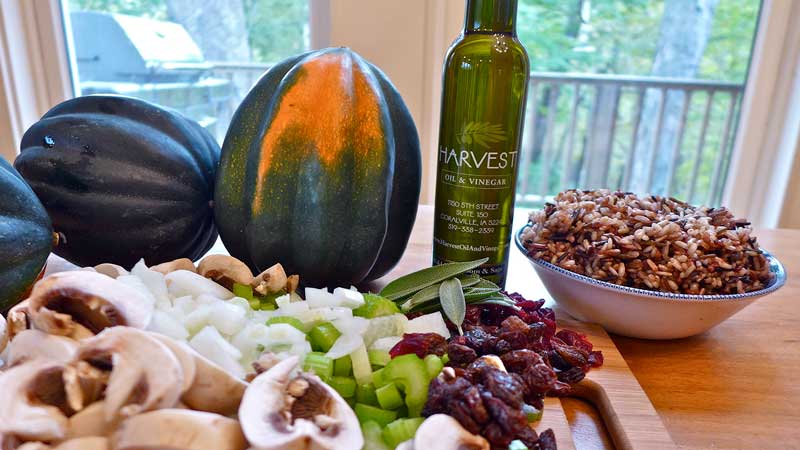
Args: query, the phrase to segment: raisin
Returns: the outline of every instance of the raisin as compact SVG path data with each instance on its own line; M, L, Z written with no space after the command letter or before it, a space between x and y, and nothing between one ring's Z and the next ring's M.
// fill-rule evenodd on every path
M525 427L525 429L521 431L517 437L524 445L530 449L535 449L539 438L535 430L529 427Z
M500 357L505 366L508 371L518 373L522 373L527 367L531 367L543 363L542 357L534 351L526 349L519 349L504 354Z
M449 363L457 365L466 365L471 363L478 358L476 351L466 345L451 342L447 347L447 353L449 357Z
M535 448L539 450L557 450L556 439L554 433L551 429L547 429L539 435L539 439Z
M585 376L585 372L579 367L574 367L568 370L558 373L558 380L566 383L573 384L580 382Z
M559 397L568 396L571 392L571 388L570 384L559 381L556 381L553 387L548 393L548 395Z
M506 319L501 323L500 328L502 332L510 332L515 331L522 332L526 332L528 328L528 324L521 319L517 316L511 316Z

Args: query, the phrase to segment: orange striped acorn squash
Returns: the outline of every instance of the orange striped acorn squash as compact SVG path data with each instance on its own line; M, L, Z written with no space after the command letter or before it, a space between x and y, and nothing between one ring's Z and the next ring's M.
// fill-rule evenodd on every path
M415 218L420 189L421 161L418 134L412 118L400 95L383 72L348 48L331 48L290 57L268 70L251 90L236 111L224 142L215 188L215 219L223 242L232 255L246 262L253 270L260 271L278 262L282 263L289 273L299 273L305 285L348 285L378 278L389 271L403 255Z

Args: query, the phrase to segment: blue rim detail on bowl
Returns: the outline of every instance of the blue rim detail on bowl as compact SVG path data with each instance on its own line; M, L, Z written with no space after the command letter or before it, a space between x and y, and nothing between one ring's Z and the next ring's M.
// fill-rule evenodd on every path
M767 295L779 289L785 284L787 276L785 269L781 262L769 252L762 249L772 272L775 276L769 285L760 290L737 294L698 295L663 292L618 285L573 272L548 262L530 257L521 240L521 234L531 225L528 223L515 233L514 240L517 247L529 261L541 267L571 278L577 281L596 285L600 287L654 298L676 300L709 301L739 300Z

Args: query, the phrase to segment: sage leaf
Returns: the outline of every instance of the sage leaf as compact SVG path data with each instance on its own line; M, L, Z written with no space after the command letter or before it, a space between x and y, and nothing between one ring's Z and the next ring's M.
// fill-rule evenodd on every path
M488 261L488 257L474 261L449 263L426 268L401 277L394 280L388 284L381 290L380 295L389 299L396 301L405 297L413 294L427 287L457 276L467 271L475 268Z
M466 306L466 302L460 280L456 277L443 281L439 287L439 296L442 309L449 320L455 324L460 335L463 335L462 325L465 318Z
M415 308L427 303L435 302L439 297L439 290L440 282L422 289L413 294L412 296L402 299L401 310L405 313L411 312ZM469 291L468 288L479 284L482 280L478 275L470 274L470 275L458 277L466 296ZM483 292L488 292L486 296L499 291L499 287L493 284L496 289L490 292L488 290Z

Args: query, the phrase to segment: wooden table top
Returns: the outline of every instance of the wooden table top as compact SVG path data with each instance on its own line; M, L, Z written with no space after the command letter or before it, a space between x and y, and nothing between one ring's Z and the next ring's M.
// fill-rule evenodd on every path
M800 315L800 280L790 276L800 269L800 230L762 230L756 233L762 246L772 252L785 266L790 275L784 288L756 302L715 328L699 336L671 341L649 341L611 335L612 339L656 409L675 443L686 449L800 449ZM609 442L597 413L591 406L579 400L565 399L563 405L573 433L577 448L609 448ZM413 233L404 257L386 280L431 265L433 208L421 205ZM507 288L530 298L546 298L552 307L552 300L523 254L512 247ZM526 217L523 210L515 215L515 230L524 224ZM567 314L556 307L557 315Z

